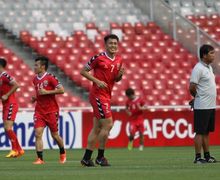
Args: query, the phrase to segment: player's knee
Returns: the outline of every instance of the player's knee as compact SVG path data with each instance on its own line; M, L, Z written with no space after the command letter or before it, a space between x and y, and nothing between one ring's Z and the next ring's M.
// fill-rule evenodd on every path
M113 121L110 117L109 119L102 119L100 126L101 130L105 129L106 130L110 131L112 129L113 125Z
M12 127L8 125L4 125L4 129L7 131L12 130Z
M88 138L88 144L90 147L93 146L94 142L94 139L92 138Z
M60 137L58 133L56 131L55 133L51 133L52 138L55 139L59 139Z
M42 133L37 131L35 131L35 138L37 139L41 139L42 137Z
M101 128L102 133L105 132L106 134L110 134L109 133L112 128L112 126L110 125L106 125Z
M92 131L95 135L98 135L99 134L101 129L98 127L94 127Z
M4 124L4 128L6 131L11 130L12 130L13 126L13 123L9 122L10 121L5 121Z
M106 124L104 128L108 130L109 132L111 130L113 126L113 122L112 121L110 122L107 124Z
M105 139L108 138L109 134L109 131L105 129L106 130L102 130L100 134L101 139Z
M113 126L113 122L111 122L109 126L110 130L111 130Z
M102 127L104 128L101 130L103 135L104 134L106 135L104 136L109 136L110 131L112 127L112 126L109 125L109 126Z

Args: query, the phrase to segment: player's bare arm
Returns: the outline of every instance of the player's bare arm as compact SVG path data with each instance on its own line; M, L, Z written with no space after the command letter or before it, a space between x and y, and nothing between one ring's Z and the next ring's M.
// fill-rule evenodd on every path
M10 82L10 85L13 87L8 91L9 92L5 94L1 97L2 101L6 101L10 95L16 91L19 87L19 84L14 80Z
M196 96L197 90L196 92L197 85L194 83L190 83L190 87L189 88L190 93L194 98Z
M89 73L89 70L85 67L81 70L80 74L89 80L95 83L96 83L99 88L106 88L109 86L103 81L101 81L99 80Z
M54 90L48 90L42 88L38 90L40 91L38 91L40 95L44 95L55 94L63 94L64 93L64 89L62 85L57 86Z
M123 66L119 71L119 72L116 78L115 79L116 82L119 82L122 78L123 75L125 71L125 68Z

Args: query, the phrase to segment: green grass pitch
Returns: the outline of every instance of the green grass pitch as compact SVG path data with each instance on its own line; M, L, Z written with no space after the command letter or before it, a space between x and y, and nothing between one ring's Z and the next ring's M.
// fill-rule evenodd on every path
M67 150L68 159L66 164L62 165L58 163L58 150L44 150L44 159L47 164L41 165L32 165L32 161L36 158L35 151L26 150L25 155L19 158L7 159L3 156L8 152L4 151L0 151L0 180L7 180L11 179L18 180L33 180L37 179L42 180L113 180L179 180L205 180L210 179L215 180L220 179L220 163L210 164L193 164L194 152L194 147L145 147L144 151L140 152L137 148L130 151L126 149L107 149L106 154L105 154L112 166L110 167L99 167L89 168L81 167L79 162L84 152L83 150ZM220 146L212 146L210 149L213 155L220 161ZM97 152L95 150L93 157L95 159Z

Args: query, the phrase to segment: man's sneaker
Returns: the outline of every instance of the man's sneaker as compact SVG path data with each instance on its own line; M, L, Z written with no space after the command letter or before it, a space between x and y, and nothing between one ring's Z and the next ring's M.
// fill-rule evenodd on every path
M133 148L133 141L129 141L128 144L128 149L130 152Z
M60 164L64 164L66 161L66 151L64 154L60 154L60 158L59 162Z
M139 147L139 151L143 151L144 149L143 145L140 145Z
M22 148L19 152L18 150L18 154L17 157L19 157L23 155L24 155L25 152Z
M92 160L93 159L87 160L82 159L81 161L81 165L85 167L94 167L95 166Z
M96 158L96 161L95 161L97 165L104 166L111 166L108 162L108 160L104 157L103 157L100 159Z
M13 158L18 156L19 152L14 150L12 150L4 157L9 158Z
M195 164L200 164L207 163L207 161L205 159L201 158L196 158L194 161Z
M37 158L36 161L33 162L34 165L38 165L45 164L45 162L39 158Z
M211 157L206 158L206 162L209 163L216 163L217 161L214 157L210 156Z

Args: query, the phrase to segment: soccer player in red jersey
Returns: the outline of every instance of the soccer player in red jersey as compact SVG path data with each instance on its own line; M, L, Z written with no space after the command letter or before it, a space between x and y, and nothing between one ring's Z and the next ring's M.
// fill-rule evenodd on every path
M139 150L142 151L144 146L144 135L143 137L144 129L144 123L143 125L144 120L143 115L143 111L145 108L144 104L145 106L144 100L140 97L135 96L135 93L133 89L129 88L125 91L125 93L128 98L126 105L126 111L130 118L130 125L129 129L130 133L128 147L129 150L132 150L133 146L133 142L135 134L138 130L140 138L140 143Z
M86 150L82 160L81 159L81 164L88 167L95 166L91 158L94 148L98 140L99 144L98 155L95 162L101 166L109 166L108 162L104 155L105 147L108 137L110 129L111 130L113 123L112 115L110 107L111 94L114 83L120 81L124 72L124 68L122 66L122 61L121 56L117 55L119 38L113 34L105 36L104 40L105 44L106 52L101 53L91 58L90 60L82 70L81 75L85 77L89 80L93 82L93 86L90 92L89 100L93 108L94 119L93 122L93 127L88 137L88 142ZM91 70L95 71L93 75L88 72Z
M35 135L36 140L35 144L36 146L37 160L32 164L44 164L43 155L43 143L42 138L43 132L45 127L48 126L51 132L51 135L58 145L60 150L60 163L62 164L66 162L66 153L63 142L62 138L59 136L58 131L59 108L55 98L55 94L64 94L64 89L63 87L55 76L47 72L48 66L48 58L44 57L39 57L35 59L35 64L34 68L36 75L33 81L35 88L36 92L36 96L32 98L32 102L36 102L34 117L34 121Z
M2 58L0 58L0 96L2 101L3 107L3 118L4 128L7 135L12 145L12 150L6 156L6 158L16 157L20 156L24 154L24 151L21 147L17 139L17 137L14 131L13 130L13 126L18 110L18 105L15 96L15 92L18 88L19 86L17 82L6 72L5 73L5 68L7 64L6 60Z

